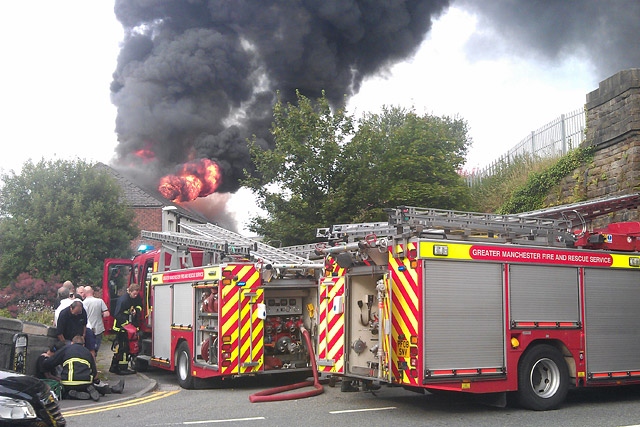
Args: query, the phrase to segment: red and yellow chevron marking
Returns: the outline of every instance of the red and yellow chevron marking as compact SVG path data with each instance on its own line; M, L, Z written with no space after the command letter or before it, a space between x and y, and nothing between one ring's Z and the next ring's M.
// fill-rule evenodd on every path
M384 355L383 365L379 367L382 373L383 379L391 380L389 368L390 354L391 336L384 332L385 328L384 326L390 317L390 302L391 282L388 275L385 275L384 280L386 292L386 296L383 301L383 317L380 321L381 341L382 348Z
M420 307L418 281L418 271L410 267L410 262L407 258L397 259L390 254L389 261L389 266L393 300L391 309L392 327L391 347L392 377L402 384L418 386L421 375L411 375L412 368L409 354L401 355L399 347L407 341L411 342L411 337L421 341L418 335L419 327L419 313ZM409 243L406 252L415 248L415 243ZM400 336L404 337L403 343L398 342ZM399 266L404 266L404 271L400 271ZM416 367L413 367L413 373L417 374ZM407 366L400 370L400 365Z
M263 291L260 287L261 283L259 273L253 265L241 264L237 265L228 265L225 269L233 269L233 276L238 277L231 285L223 286L221 298L221 314L219 340L221 352L230 353L230 366L225 366L220 359L220 369L222 374L232 374L256 372L263 369L264 343L264 327L263 320L259 319L255 304L263 302ZM256 366L245 366L244 364L257 362ZM237 282L245 282L240 287Z
M339 373L344 373L344 342L345 338L344 327L344 313L333 314L333 302L335 297L344 295L345 281L345 269L338 269L338 276L334 277L327 277L322 280L320 285L319 298L318 358L320 362L318 364L318 370L322 372ZM334 363L322 363L331 361Z

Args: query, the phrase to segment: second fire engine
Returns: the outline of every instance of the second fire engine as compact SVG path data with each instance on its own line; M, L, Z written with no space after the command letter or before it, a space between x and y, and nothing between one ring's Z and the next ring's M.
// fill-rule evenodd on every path
M475 393L491 399L493 404L505 405L507 393L513 392L522 406L536 410L555 409L563 402L570 387L593 387L640 383L640 315L640 258L639 254L640 222L615 223L599 230L587 230L588 219L619 209L636 208L640 195L634 194L522 215L500 215L401 207L389 211L389 223L346 224L323 230L321 235L340 239L340 243L319 248L325 255L325 273L319 284L318 370L367 383L378 382L399 385L414 391L439 390Z

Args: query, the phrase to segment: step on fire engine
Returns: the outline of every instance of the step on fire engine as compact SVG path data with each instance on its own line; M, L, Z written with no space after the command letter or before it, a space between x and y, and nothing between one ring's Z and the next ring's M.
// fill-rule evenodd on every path
M142 254L132 260L106 260L105 265L105 299L110 300L122 293L129 283L139 283L143 290L144 310L142 353L135 357L136 368L143 368L148 364L155 367L175 371L180 385L185 388L193 388L197 378L227 378L246 375L286 373L307 377L311 372L310 351L304 344L301 327L313 332L317 299L317 285L323 265L322 260L314 262L291 253L248 238L211 224L199 225L181 224L181 232L142 232L143 237L161 242L161 248Z
M640 305L640 222L613 223L601 229L589 230L591 219L617 211L636 208L640 203L639 193L602 199L517 215L496 215L405 207L389 210L389 223L353 224L318 230L330 243L318 250L325 254L325 276L319 281L318 369L324 373L358 380L366 385L375 382L399 385L414 391L439 390L475 393L495 405L505 406L507 392L512 392L522 406L536 410L554 409L562 403L570 387L592 387L640 383L640 317L637 312Z

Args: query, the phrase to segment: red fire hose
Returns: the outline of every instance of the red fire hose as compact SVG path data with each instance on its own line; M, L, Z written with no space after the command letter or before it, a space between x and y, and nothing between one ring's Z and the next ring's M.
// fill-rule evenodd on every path
M289 385L277 387L252 394L249 398L250 402L254 403L259 402L267 402L288 400L299 399L314 396L323 393L324 389L319 381L317 367L309 332L303 327L299 328L303 334L306 343L309 350L310 358L312 366L314 381L309 380ZM279 394L285 392L309 386L315 387L310 390L295 393Z

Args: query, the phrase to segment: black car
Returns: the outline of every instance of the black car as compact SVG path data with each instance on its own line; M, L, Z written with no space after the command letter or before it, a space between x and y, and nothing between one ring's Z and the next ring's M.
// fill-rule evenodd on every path
M28 426L32 427L59 426L66 426L66 421L61 413L58 401L47 384L37 378L5 370L0 370L0 426Z

